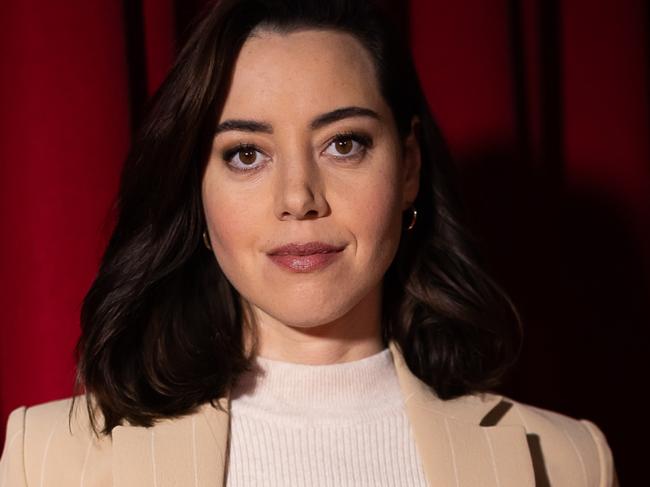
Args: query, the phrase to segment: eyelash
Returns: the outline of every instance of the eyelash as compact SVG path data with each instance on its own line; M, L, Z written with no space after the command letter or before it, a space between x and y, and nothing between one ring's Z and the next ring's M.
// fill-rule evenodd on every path
M359 144L361 147L358 152L349 156L342 155L340 156L330 156L339 159L354 159L363 157L368 149L372 147L373 142L371 137L361 133L350 131L336 133L327 145L326 149L336 142L344 142L350 140ZM246 151L254 151L264 154L258 147L253 144L241 143L223 152L222 157L229 167L234 171L242 173L254 172L262 168L259 166L249 169L243 169L236 167L232 164L232 160L239 152Z

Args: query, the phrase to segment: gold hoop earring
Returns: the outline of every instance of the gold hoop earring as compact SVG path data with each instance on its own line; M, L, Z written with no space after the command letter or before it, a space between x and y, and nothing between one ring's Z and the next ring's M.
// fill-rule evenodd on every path
M203 231L203 235L202 233L203 239L204 245L205 245L207 249L212 250L212 248L210 244L209 238L206 231Z
M416 223L417 217L417 211L415 207L413 206L411 207L412 211L412 218L410 223L408 227L407 226L407 231L409 231L413 229Z

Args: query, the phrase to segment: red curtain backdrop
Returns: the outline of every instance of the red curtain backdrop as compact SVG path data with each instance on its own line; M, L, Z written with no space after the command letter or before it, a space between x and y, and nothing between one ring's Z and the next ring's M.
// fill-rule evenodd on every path
M0 5L0 221L2 236L0 243L0 416L3 439L5 422L11 408L70 395L74 371L73 349L78 333L80 303L94 275L110 226L107 218L116 188L120 167L128 146L130 129L127 67L123 14L120 3L112 0L53 2L38 0L3 0Z
M516 399L596 422L609 438L623 485L641 480L646 406L641 401L650 320L650 131L648 5L644 0L456 0L413 0L409 3L395 2L395 11L409 28L416 61L430 105L448 138L459 167L471 223L482 244L488 268L511 295L523 315L526 337L521 360L500 391ZM0 437L11 409L71 395L74 375L73 348L78 335L80 303L91 282L112 226L111 209L130 136L142 115L144 104L164 77L203 0L80 1L4 0L0 7L0 253Z

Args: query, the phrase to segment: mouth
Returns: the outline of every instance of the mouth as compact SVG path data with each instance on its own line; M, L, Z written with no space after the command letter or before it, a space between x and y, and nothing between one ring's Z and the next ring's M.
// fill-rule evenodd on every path
M304 244L296 243L292 243L281 246L274 249L267 254L273 262L285 270L293 272L302 273L313 272L324 268L333 263L340 255L345 247L345 245L335 245L318 242L309 242Z

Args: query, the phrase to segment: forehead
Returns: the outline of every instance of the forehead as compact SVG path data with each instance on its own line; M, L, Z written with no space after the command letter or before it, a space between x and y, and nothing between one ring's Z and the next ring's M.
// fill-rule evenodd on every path
M232 79L221 118L227 118L233 115L255 114L269 119L277 115L292 116L301 115L310 116L342 106L363 105L379 109L383 102L378 85L375 67L370 54L353 35L339 31L310 29L283 33L267 30L255 31L244 43L235 64Z

